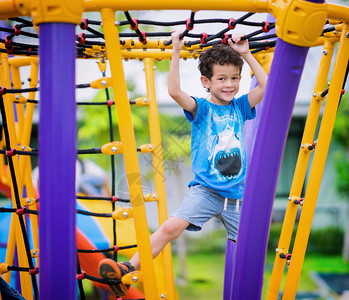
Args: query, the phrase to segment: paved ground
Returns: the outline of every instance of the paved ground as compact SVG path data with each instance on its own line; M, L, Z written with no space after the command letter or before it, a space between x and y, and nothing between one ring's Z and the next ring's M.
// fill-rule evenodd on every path
M330 289L339 295L342 295L349 291L349 274L345 273L346 274L324 273L318 273L318 275Z

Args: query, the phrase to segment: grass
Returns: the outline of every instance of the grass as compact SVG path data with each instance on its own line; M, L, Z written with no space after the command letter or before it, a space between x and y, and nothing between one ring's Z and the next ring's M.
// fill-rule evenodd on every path
M187 284L181 285L178 279L179 273L179 260L176 254L173 255L173 264L176 281L176 289L179 295L179 300L221 300L223 296L224 272L225 254L217 251L210 253L191 253L187 255L186 265L187 271ZM329 256L314 254L306 256L303 266L301 276L299 282L297 291L307 292L320 290L312 276L312 272L343 273L349 273L349 263L344 263L341 256ZM262 300L266 299L269 284L275 255L269 252L266 259L264 277L264 282L262 294ZM98 296L92 292L93 288L91 282L83 280L85 291L90 296L86 299L102 299L101 293L98 289ZM287 273L285 269L281 286L283 288ZM331 294L332 299L339 299L337 295Z
M181 286L177 284L177 289L181 300L191 300L193 299L208 300L222 299L224 276L224 263L225 259L223 253L202 254L188 254L187 261L187 269L188 277L187 284ZM301 275L298 286L298 291L315 291L319 289L311 276L312 272L337 272L342 273L349 272L349 264L343 262L341 256L308 255L304 262ZM274 260L274 254L267 254L266 265L264 276L263 299L266 299L267 290L271 275L272 267ZM178 267L179 265L177 255L173 255L175 278L179 273ZM282 287L286 277L286 272L284 272L282 283Z
M204 300L222 299L223 291L224 263L224 253L203 254L197 253L199 254L192 254L187 256L187 272L188 276L186 285L176 285L181 300L197 299ZM179 273L178 269L179 265L177 256L173 256L173 261L175 277L177 279Z

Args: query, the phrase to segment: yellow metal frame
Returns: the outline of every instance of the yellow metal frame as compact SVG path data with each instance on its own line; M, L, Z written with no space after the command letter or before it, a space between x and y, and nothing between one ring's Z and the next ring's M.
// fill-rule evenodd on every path
M29 266L25 251L25 247L22 233L19 222L19 217L13 214L12 217L5 263L12 264L14 255L15 243L17 246L18 261L20 266L27 267ZM5 109L5 113L7 117L7 121L10 140L10 145L11 149L17 147L16 123L14 118L13 101L14 95L8 94L3 95ZM8 55L4 53L0 53L0 82L1 86L11 89L11 79L9 69ZM29 273L21 272L20 275L22 292L25 298L29 300L33 298L31 279ZM21 197L23 185L20 174L20 170L18 158L15 155L13 158L14 172L17 183L19 196L21 200ZM4 280L9 281L11 272L4 274ZM11 188L11 195L15 195L11 177L10 176ZM12 197L12 206L17 207L14 197ZM1 48L4 45L0 45Z
M285 259L280 258L280 253L286 254L288 252L298 208L298 205L294 204L292 200L300 197L311 151L305 151L306 148L301 146L299 152L289 197L289 201L288 203L276 254L268 292L267 300L278 299L282 276L285 266ZM315 96L325 90L332 57L336 41L331 39L325 42L317 77L313 95L306 122L301 145L310 144L313 142L322 103Z
M101 11L106 47L113 81L112 86L115 93L115 106L118 119L120 136L123 147L125 165L133 214L140 260L141 272L148 275L143 277L143 281L145 297L149 299L157 299L158 295L152 253L150 243L150 235L147 224L142 189L139 185L141 176L138 161L134 159L137 155L135 138L130 106L127 94L127 87L123 71L121 51L119 44L119 39L118 30L115 24L115 11L104 7Z
M163 164L163 154L161 138L160 125L156 97L154 75L154 61L151 57L144 59L144 67L146 79L148 106L150 137L150 141L153 146L152 158L153 164L153 169L157 203L158 205L158 210L159 226L168 219L167 210L164 167ZM162 250L160 258L161 258L162 274L157 274L157 280L159 284L159 290L161 295L165 295L167 299L175 299L174 280L173 273L172 260L171 245L169 244Z
M347 64L349 57L349 26L345 23L340 40L331 82L331 87L328 94L320 129L315 153L309 178L307 190L305 195L303 208L298 227L292 254L292 259L287 276L283 295L283 299L294 299L303 263L316 204L329 147L338 107Z

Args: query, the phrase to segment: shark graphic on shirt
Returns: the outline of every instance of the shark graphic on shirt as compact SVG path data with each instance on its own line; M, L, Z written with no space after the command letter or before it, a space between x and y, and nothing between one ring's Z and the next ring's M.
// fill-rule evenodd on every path
M214 123L217 129L221 128L216 135L211 135L207 146L210 153L209 160L209 171L210 175L216 175L218 180L223 182L232 180L236 181L240 179L243 174L245 160L244 153L245 153L242 142L242 126L239 119L235 113L231 115L220 117L213 112ZM223 125L227 125L223 128L219 125Z

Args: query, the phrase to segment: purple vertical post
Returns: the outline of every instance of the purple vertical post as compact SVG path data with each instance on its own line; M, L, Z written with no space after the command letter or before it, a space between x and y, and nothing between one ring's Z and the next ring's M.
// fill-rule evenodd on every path
M263 117L264 113L264 107L268 106L266 101L263 101L255 107L256 111L256 118L252 120L246 122L244 128L244 137L246 149L247 159L247 164L249 168L251 164L251 158L253 151L255 143L257 129ZM224 288L223 299L228 300L232 292L232 279L233 267L235 264L235 254L236 244L229 240L227 240L226 252L225 269L224 284ZM258 83L253 75L251 84L250 89L251 90L256 87ZM269 13L266 20L271 23L276 21L274 17ZM264 34L274 34L276 29L273 29L269 32ZM273 40L277 38L271 39Z
M229 299L231 292L232 273L232 269L234 264L235 259L236 243L228 239L227 240L226 248L225 263L224 284L223 296L223 300L225 300Z
M231 299L261 299L263 280L264 265L273 203L280 166L295 99L305 60L309 48L296 46L287 43L278 38L267 87L264 98L265 106L263 110L263 115L258 128L245 188L236 253L236 260L233 269Z
M39 180L40 204L40 299L61 300L76 299L75 264L76 251L75 236L75 174L76 152L76 124L75 89L75 25L64 23L42 23L40 27L40 114L39 131L39 165L40 175Z

